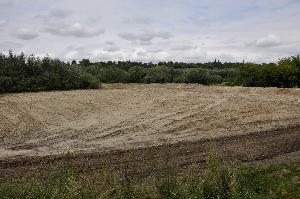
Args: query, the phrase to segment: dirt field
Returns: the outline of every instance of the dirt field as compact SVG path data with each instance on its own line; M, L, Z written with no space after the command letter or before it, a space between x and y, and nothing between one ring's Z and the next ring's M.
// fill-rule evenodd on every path
M300 89L251 88L229 87L210 87L195 85L172 84L130 85L116 84L112 85L105 85L99 90L89 90L33 93L9 94L0 96L0 158L11 158L23 156L38 156L53 155L71 152L80 153L84 152L107 151L119 149L128 149L158 145L165 143L175 143L181 141L193 141L206 138L213 138L295 127L300 126Z

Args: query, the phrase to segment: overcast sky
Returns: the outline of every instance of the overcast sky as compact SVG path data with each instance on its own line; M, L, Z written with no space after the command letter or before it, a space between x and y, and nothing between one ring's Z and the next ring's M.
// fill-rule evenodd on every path
M245 1L237 0L106 0L0 0L0 52L7 53L9 49L16 53L23 52L40 56L48 55L61 58L67 61L75 59L89 58L94 61L121 60L126 60L150 62L166 61L201 62L217 60L224 61L238 61L265 62L276 61L282 57L294 55L300 52L300 0L249 0Z

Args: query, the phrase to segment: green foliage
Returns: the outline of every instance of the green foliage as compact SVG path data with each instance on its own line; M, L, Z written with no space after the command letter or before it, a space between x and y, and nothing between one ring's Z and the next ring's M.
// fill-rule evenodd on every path
M149 63L132 62L128 61L124 62L101 62L91 63L89 59L84 59L79 62L79 66L74 59L71 64L47 57L42 59L31 56L27 57L22 53L19 55L14 55L10 51L8 55L0 54L0 93L7 92L41 91L50 90L62 90L86 88L98 88L99 82L108 83L167 83L171 82L180 83L194 83L207 85L214 84L236 86L259 87L300 87L300 57L299 55L281 59L276 63L263 64L245 63L222 63L218 61L205 63L195 63L161 62L157 64Z
M205 63L195 63L161 62L157 64L149 63L132 62L128 61L124 62L100 62L92 64L92 63L87 67L85 67L87 71L98 78L101 82L108 83L115 83L119 82L126 83L166 83L170 82L179 83L194 83L208 85L215 84L235 86L262 87L299 87L300 83L300 75L299 56L280 59L277 63L262 64L246 63L222 63L218 61Z
M97 89L99 86L99 82L95 77L90 74L86 72L83 71L79 74L81 74L80 80L81 80L80 88Z
M283 88L300 87L299 69L300 71L299 62L299 56L295 57L292 57L280 59L277 64L264 64L260 65L248 63L241 66L239 76L239 83L244 86L269 87L285 87Z
M76 60L72 60L71 64L74 65L78 64L77 63L77 61Z
M153 68L148 69L144 78L144 82L147 83L163 83L172 82L173 76L173 69L170 67L164 65L160 65Z
M84 67L88 67L91 63L89 59L83 59L78 63Z
M209 84L209 75L208 70L199 68L195 68L191 69L185 69L187 70L183 71L184 81L186 83L197 83L207 85Z
M229 166L222 161L216 152L212 150L208 158L208 169L199 173L193 172L192 174L183 176L175 175L159 178L152 178L140 180L131 178L128 174L126 170L122 172L113 172L106 170L96 173L89 177L84 177L78 173L76 169L68 164L61 169L54 170L45 178L40 178L36 177L22 183L12 183L8 182L0 185L0 198L50 198L54 199L67 198L117 198L124 199L143 198L156 199L160 198L165 199L208 199L212 198L227 199L295 199L300 198L300 163L299 161L282 164L278 164L261 167L253 165L245 166Z
M208 169L202 185L203 193L203 197L208 199L213 198L223 198L225 199L230 198L231 193L232 189L231 185L233 180L231 171L226 167L224 166L220 160L220 159L217 154L214 150L211 150L208 159Z
M106 83L125 83L127 79L127 73L126 71L116 67L112 66L109 67L101 68L97 77L98 77L101 82Z
M146 71L143 67L139 66L135 66L131 68L130 68L128 72L128 82L131 83L139 83L143 82L143 80L146 75Z
M242 85L248 87L256 86L258 84L259 78L259 66L255 64L247 63L249 64L244 64L240 69L240 74L239 80L241 84Z
M64 90L86 88L98 88L98 81L89 74L75 66L67 64L57 59L53 59L48 57L42 59L31 56L26 58L22 52L20 55L14 55L10 51L8 56L0 54L0 92L19 92L34 91L57 90Z

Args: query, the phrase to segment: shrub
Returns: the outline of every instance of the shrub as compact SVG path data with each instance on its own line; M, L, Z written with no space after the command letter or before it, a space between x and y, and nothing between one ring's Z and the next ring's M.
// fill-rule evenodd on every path
M48 57L42 59L31 56L26 58L22 52L20 55L14 55L10 51L8 56L0 54L0 92L4 93L5 92L43 91L50 90L64 90L86 88L98 88L98 81L90 74L88 74L74 65L70 65L63 62L57 59L53 59Z
M144 78L146 74L146 72L144 68L140 66L135 66L131 68L130 68L128 72L128 82L131 83L142 83Z
M172 82L173 78L173 72L172 68L169 67L164 65L160 65L153 68L148 69L144 78L144 82L147 83L163 83Z

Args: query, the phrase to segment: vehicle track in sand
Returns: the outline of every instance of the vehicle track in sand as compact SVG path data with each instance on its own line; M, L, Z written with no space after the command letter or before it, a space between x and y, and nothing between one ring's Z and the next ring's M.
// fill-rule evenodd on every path
M300 160L300 126L287 129L280 129L244 135L237 135L229 137L223 137L211 139L203 139L195 141L181 142L145 148L126 150L116 150L108 152L91 153L47 156L41 157L31 157L1 160L0 163L0 183L12 179L19 181L23 179L29 178L37 174L46 176L49 171L66 163L71 164L77 168L80 173L86 174L99 172L104 169L116 171L126 169L128 173L134 177L143 178L152 175L164 175L164 173L170 166L175 168L177 172L182 173L189 172L189 168L193 165L193 169L201 169L205 168L208 154L210 146L214 146L223 159L228 162L233 161L244 163L255 162L253 161L265 162L280 157L279 161Z
M282 154L295 151L299 145L299 131L285 134L290 129L297 129L300 125L300 89L256 88L205 86L190 84L112 84L104 86L98 90L86 90L7 94L0 95L0 159L2 166L6 162L22 160L26 161L36 158L62 157L69 152L77 156L85 156L85 154L116 154L112 151L125 151L118 153L124 154L142 150L153 149L159 151L161 145L167 144L174 146L174 150L183 143L194 146L193 142L203 146L203 140L228 140L241 136L241 141L251 135L261 136L266 132L277 132L281 128L280 137L278 133L261 139L265 141L275 142L268 151L282 150ZM205 148L199 148L195 146L186 150L201 150ZM244 145L232 143L237 148ZM253 146L247 149L251 155ZM253 143L261 141L258 136ZM263 151L265 143L258 148ZM242 154L248 154L246 148ZM282 135L284 143L280 144ZM199 152L206 154L204 150Z

